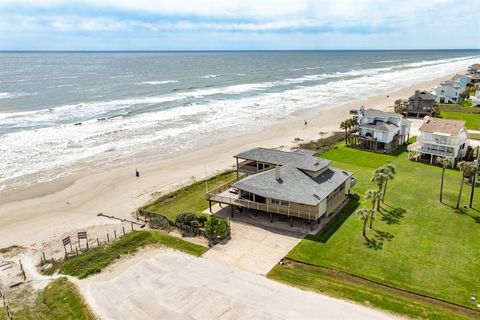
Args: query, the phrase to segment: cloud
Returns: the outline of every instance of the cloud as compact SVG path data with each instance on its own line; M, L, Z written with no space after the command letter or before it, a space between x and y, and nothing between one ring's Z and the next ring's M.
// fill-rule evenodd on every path
M468 34L480 28L478 19L473 19L473 13L480 11L480 1L474 0L362 0L187 0L165 0L161 1L143 0L73 0L69 1L51 0L0 0L0 36L10 37L42 33L44 37L51 33L57 33L67 37L90 33L89 37L105 38L108 33L109 39L131 37L136 35L140 37L163 38L172 34L182 33L204 41L207 36L227 34L247 45L254 34L270 33L270 39L288 39L289 34L313 34L344 38L346 48L348 45L346 35L357 36L358 41L364 41L366 37L390 40L384 47L391 47L394 40L405 43L404 37L408 35L412 43L424 43L423 47L461 46L480 47L480 42L473 37L467 42ZM380 36L389 33L390 38ZM0 40L0 49L4 46Z

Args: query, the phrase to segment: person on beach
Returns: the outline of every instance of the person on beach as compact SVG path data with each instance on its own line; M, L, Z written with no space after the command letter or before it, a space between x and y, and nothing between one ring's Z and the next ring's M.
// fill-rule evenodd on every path
M306 126L308 124L306 120L304 120L304 125Z
M137 178L140 177L140 174L138 170L136 168L135 170L135 174Z

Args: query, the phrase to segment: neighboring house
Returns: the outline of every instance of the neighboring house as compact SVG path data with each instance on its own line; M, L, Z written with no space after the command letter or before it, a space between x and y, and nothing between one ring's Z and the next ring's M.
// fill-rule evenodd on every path
M480 106L480 89L477 89L476 94L474 96L470 96L471 102L472 100L472 105L476 107Z
M436 92L436 103L456 103L461 102L461 94L465 91L467 84L468 80L467 76L463 75L457 75L449 80L443 82L437 87Z
M364 109L363 107L358 110L357 116L358 132L350 134L348 141L349 144L353 146L359 146L374 151L382 150L389 151L406 142L410 133L410 129L411 123L400 114L391 112L386 112L373 109Z
M289 217L292 224L294 217L306 219L311 223L318 220L323 216L327 216L337 212L347 200L350 188L356 183L352 173L331 167L330 160L322 159L314 156L315 152L301 149L291 152L287 152L263 148L256 148L236 155L237 181L225 185L208 192L206 196L211 208L211 203L215 202L230 205L233 214L234 207L263 211L269 213L272 222L273 214L277 214ZM238 173L245 173L246 177L240 178Z
M476 75L480 75L480 64L475 64L471 65L468 69L468 73L471 74Z
M414 95L410 96L407 104L405 113L407 117L411 115L418 117L420 116L431 115L435 108L435 104L436 96L432 94L427 91L416 90Z
M433 163L437 157L446 157L452 160L453 165L465 157L468 149L468 136L465 127L465 121L451 120L433 118L426 116L421 127L419 129L419 135L416 142L408 146L408 155L409 159L425 159Z

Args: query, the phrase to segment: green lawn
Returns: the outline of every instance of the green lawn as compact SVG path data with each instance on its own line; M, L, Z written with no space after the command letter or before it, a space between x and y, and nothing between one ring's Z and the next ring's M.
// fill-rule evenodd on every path
M113 263L123 255L131 254L136 252L141 248L149 245L154 246L162 246L171 248L185 252L194 255L199 256L208 250L208 248L159 232L151 231L133 231L109 245L93 248L78 256L67 260L61 263L58 267L60 273L73 276L80 278L84 278L99 272L107 266Z
M466 121L466 127L469 129L480 130L480 108L476 107L472 107L471 101L467 99L460 104L437 104L440 112L439 116L440 118Z
M441 111L441 117L445 119L460 120L466 121L466 129L480 130L480 114L475 113L457 112L445 111Z
M470 314L462 314L461 316L457 310L443 309L441 307L413 299L406 295L401 293L391 292L395 290L385 289L375 285L370 286L363 284L349 281L320 268L306 265L297 265L293 266L283 265L277 265L269 272L268 277L287 284L294 285L303 289L311 290L331 296L352 301L369 306L408 316L412 318L452 320L462 320L471 319Z
M360 203L352 202L331 225L315 236L305 238L288 254L288 258L306 263L335 269L363 277L392 286L445 300L462 305L471 307L470 295L480 296L480 248L478 241L480 230L480 194L475 201L473 210L463 210L462 214L449 207L455 204L460 182L460 173L456 170L446 170L444 204L438 202L441 169L435 166L409 161L405 153L393 156L370 153L349 148L341 144L321 156L333 160L333 166L354 172L357 183L353 190L363 197L366 190L375 187L369 180L374 168L389 161L397 166L397 176L389 184L381 215L377 212L373 230L368 230L369 243L362 236L362 222L353 211L358 207L371 205L360 198ZM464 190L462 205L467 203L470 189L468 185Z
M479 140L480 140L480 134L474 133L469 133L468 135L470 139Z
M35 301L31 304L25 302L24 299L9 299L9 303L15 320L55 320L59 319L72 320L92 320L96 318L84 302L75 285L70 282L65 278L61 278L51 282L46 288L39 293ZM0 308L0 319L8 320L4 309Z
M166 216L172 220L174 220L177 215L181 213L188 212L199 214L203 211L208 208L208 203L205 198L206 184L204 180L202 180L172 192L163 196L149 204L143 207L143 209L161 214ZM236 174L233 172L228 172L216 176L208 180L208 187L210 190L223 184L235 178Z

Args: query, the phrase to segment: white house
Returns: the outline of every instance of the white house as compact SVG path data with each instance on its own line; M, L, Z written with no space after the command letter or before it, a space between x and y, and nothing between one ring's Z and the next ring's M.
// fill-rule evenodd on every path
M480 89L478 90L477 90L475 95L474 96L470 96L471 102L472 100L472 105L477 107L480 106Z
M480 75L480 64L475 64L471 65L468 69L469 74Z
M407 120L400 114L372 109L363 109L363 107L359 109L357 118L358 126L358 132L356 137L359 138L359 142L370 149L376 150L380 149L387 150L391 150L404 143L409 135L410 131L411 122Z
M460 95L465 91L467 84L468 80L467 76L463 75L456 75L451 79L443 82L437 87L436 92L436 103L456 103L461 102Z
M468 136L465 127L465 121L439 119L426 116L421 127L419 129L419 135L416 142L408 146L408 158L417 160L423 158L429 160L432 164L437 157L443 157L450 158L453 164L463 159L466 155L468 147Z

